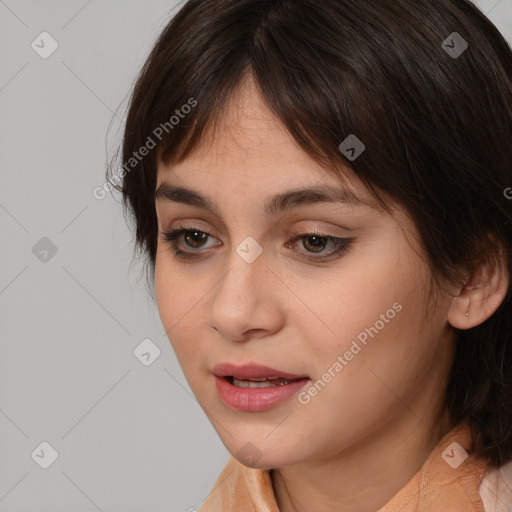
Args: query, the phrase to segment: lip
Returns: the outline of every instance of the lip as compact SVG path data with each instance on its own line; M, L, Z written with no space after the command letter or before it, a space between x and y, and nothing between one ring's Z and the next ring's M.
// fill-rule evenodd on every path
M253 363L238 366L230 363L225 362L215 365L212 371L213 374L218 377L223 377L230 376L238 379L257 378L265 378L274 379L282 378L289 379L309 379L309 377L305 375L297 375L274 369L266 366Z
M224 403L234 410L250 412L259 412L271 409L293 396L311 380L305 375L297 375L254 363L238 365L225 362L215 365L212 371L215 377L217 390ZM259 388L255 387L245 388L235 386L227 377L234 377L238 379L263 378L274 379L288 379L294 381L287 384Z
M288 384L258 388L242 388L234 385L225 377L219 376L215 376L217 392L227 406L235 410L249 412L259 412L268 410L273 408L285 401L298 392L307 384L311 382L309 378L301 378Z

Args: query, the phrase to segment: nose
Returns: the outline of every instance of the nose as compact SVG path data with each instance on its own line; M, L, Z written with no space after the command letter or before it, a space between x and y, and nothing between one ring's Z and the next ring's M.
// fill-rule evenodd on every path
M264 252L250 263L246 261L234 250L229 260L227 270L212 291L209 308L209 325L226 340L242 342L255 337L265 337L280 330L284 322L283 302L279 299L279 290L282 285L270 267Z

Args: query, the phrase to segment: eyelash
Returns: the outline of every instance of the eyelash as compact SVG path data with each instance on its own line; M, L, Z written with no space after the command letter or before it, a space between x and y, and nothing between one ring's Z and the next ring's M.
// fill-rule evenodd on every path
M354 238L340 238L327 235L317 230L306 233L294 233L291 242L296 242L302 239L313 237L318 237L326 240L326 243L332 242L335 247L327 256L320 257L316 256L309 257L307 256L300 256L306 259L321 262L325 260L334 258L336 256L340 257L346 253L353 242ZM160 233L164 242L168 243L175 256L183 260L188 260L201 258L204 254L212 251L208 249L201 252L199 250L191 251L184 251L180 249L177 240L182 234L189 233L197 233L206 235L213 238L211 234L192 227L190 228L180 228ZM310 255L316 253L309 251Z

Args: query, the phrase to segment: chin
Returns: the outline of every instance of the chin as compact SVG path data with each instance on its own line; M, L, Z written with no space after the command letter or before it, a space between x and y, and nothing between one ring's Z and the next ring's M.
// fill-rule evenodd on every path
M259 450L253 444L249 442L236 451L229 450L232 456L240 463L250 468L256 469L267 470L292 465L300 462L297 458L297 453L295 452L289 454L281 451L279 447L274 448L270 446L267 448ZM269 456L265 456L265 450L268 450Z

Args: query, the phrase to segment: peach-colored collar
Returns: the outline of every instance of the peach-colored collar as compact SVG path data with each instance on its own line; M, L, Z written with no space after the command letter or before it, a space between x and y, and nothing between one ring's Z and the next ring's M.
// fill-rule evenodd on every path
M380 508L377 512L428 512L436 511L449 512L486 512L479 492L479 486L489 463L486 459L477 458L471 450L472 444L471 431L468 423L460 423L443 437L428 457L422 467L413 477L387 504ZM231 457L218 478L210 494L198 512L279 512L269 471L250 468L238 462L235 458Z

